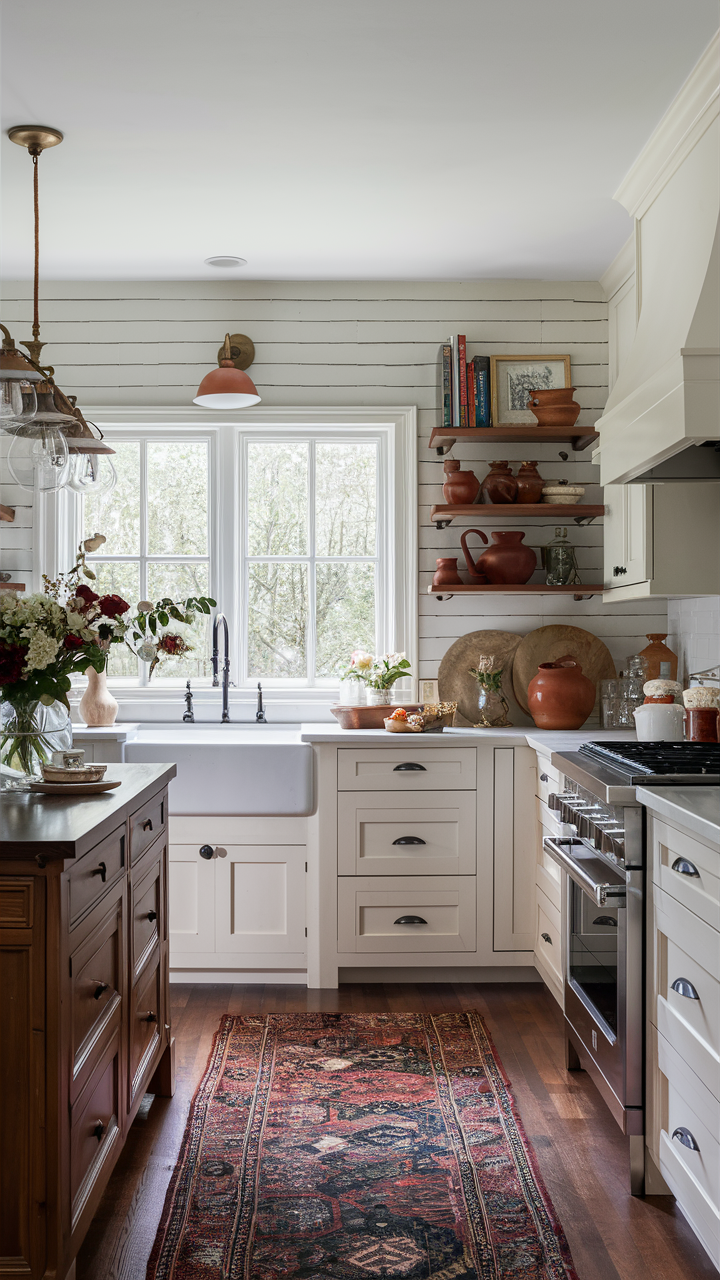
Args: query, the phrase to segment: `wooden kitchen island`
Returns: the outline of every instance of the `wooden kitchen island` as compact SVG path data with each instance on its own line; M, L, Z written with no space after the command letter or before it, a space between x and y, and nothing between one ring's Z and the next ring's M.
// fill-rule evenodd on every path
M73 1280L76 1255L145 1091L173 1093L173 1042L169 1023L167 917L167 786L176 772L174 764L117 764L110 773L123 781L117 790L83 798L4 792L0 796L0 1274L8 1280L48 1277Z

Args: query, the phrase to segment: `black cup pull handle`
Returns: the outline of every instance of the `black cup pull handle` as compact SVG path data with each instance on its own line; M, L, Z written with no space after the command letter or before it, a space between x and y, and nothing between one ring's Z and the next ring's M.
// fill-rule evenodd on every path
M399 846L412 845L423 846L427 843L422 838L415 836L404 836L396 839L392 842L394 846Z
M92 876L100 875L102 883L106 883L107 868L105 862L100 862L98 866L91 872Z
M157 913L153 908L147 912L147 917L148 921L152 922L157 919Z
M415 915L403 915L394 921L395 924L400 925L426 925L427 921L422 917Z
M92 1135L99 1141L101 1140L105 1131L105 1126L102 1120L98 1120L92 1130Z
M541 938L548 944L552 945L552 937L546 932L541 933Z
M700 1149L691 1132L685 1126L680 1126L673 1131L672 1138L678 1140L682 1145L691 1150L699 1152Z
M682 977L678 977L671 985L671 989L681 996L699 1002L700 998L693 984L688 980Z
M393 770L394 772L403 771L426 771L426 767L418 763L411 762L407 762L396 765Z
M212 859L214 854L214 847L208 844L204 844L199 850L200 855L203 859L208 860Z
M153 829L153 824L151 819L147 819L142 825L142 830L145 831L149 830L152 831Z
M148 1023L157 1023L158 1019L156 1013L152 1011L148 1011L144 1016L142 1020Z
M99 1000L105 991L109 989L109 984L103 981L90 979L90 981L95 981L97 984L93 993L94 1000Z
M695 865L685 858L679 857L672 863L672 870L678 873L689 877L700 878L700 874Z
M593 920L594 925L613 927L618 927L618 920L608 915L600 915Z

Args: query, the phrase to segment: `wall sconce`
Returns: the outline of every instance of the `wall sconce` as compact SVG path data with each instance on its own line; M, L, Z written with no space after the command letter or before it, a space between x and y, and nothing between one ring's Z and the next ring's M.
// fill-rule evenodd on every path
M214 410L249 407L262 401L254 384L245 371L253 362L255 353L254 344L247 336L239 334L232 335L226 334L224 344L218 352L218 368L207 374L202 380L193 403Z

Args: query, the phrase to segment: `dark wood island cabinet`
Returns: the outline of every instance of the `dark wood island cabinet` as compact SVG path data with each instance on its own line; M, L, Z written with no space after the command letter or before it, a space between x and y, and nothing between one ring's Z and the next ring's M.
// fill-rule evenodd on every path
M0 798L0 1275L7 1280L73 1280L75 1258L145 1091L171 1095L173 1088L173 1042L169 1023L167 895L167 790L175 765L117 764L111 771L123 784L114 791L82 798L3 792Z

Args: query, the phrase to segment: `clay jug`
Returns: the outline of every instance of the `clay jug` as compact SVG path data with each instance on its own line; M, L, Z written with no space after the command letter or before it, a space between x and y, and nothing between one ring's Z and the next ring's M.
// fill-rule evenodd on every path
M551 730L575 730L582 726L595 705L596 691L595 684L583 674L581 666L572 655L566 655L553 662L540 664L537 673L528 686L528 707L535 723L539 728Z
M490 583L498 585L520 585L528 581L537 565L537 556L531 548L521 545L525 535L522 531L495 532L491 534L493 545L478 558L475 571L485 573Z
M462 585L462 581L457 570L457 558L440 558L436 560L437 568L432 581L432 588L435 589L457 585Z
M540 426L552 426L569 428L575 425L582 407L573 398L575 387L531 391L527 406L532 412Z
M517 494L517 481L513 475L506 461L490 462L491 470L484 479L481 486L481 502L488 504L501 504L514 502Z
M487 536L480 530L476 529L471 529L464 532L461 536L461 545L470 579L471 583L478 584L482 584L487 583L488 579L486 574L480 566L480 562L476 565L467 546L467 537L472 533L477 534L486 545L488 542Z
M668 633L650 633L646 637L651 643L642 650L639 656L645 661L645 677L646 681L662 678L677 680L678 657L663 643Z
M96 672L94 668L88 666L86 673L88 680L88 685L79 703L79 712L86 726L91 727L110 726L114 724L119 707L117 702L107 688L107 678L105 669L100 673Z
M523 462L517 474L517 496L516 500L518 504L533 504L540 503L545 482L537 470L537 461Z
M450 505L466 505L474 503L480 490L480 482L472 470L460 471L460 463L452 459L448 459L442 464L447 478L443 486L443 493L446 503Z

